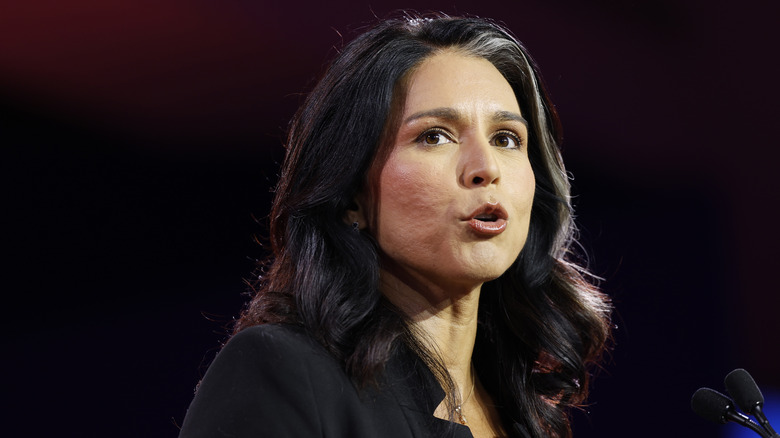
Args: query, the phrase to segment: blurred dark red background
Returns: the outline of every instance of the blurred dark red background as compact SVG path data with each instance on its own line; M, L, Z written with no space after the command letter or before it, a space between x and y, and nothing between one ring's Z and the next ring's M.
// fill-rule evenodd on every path
M778 259L780 236L775 229L780 191L775 170L778 164L778 9L773 2L672 0L361 2L338 5L204 0L70 1L41 0L0 5L0 143L2 147L4 287L3 405L10 430L34 436L175 436L196 384L241 307L254 260L266 254L253 238L262 235L287 121L337 47L380 18L402 8L484 16L502 21L529 47L539 63L565 127L564 157L572 174L583 244L591 256L591 265L616 303L616 348L595 383L592 406L574 416L577 437L712 436L721 430L690 413L689 397L700 385L722 390L723 376L736 366L748 369L767 393L780 390Z

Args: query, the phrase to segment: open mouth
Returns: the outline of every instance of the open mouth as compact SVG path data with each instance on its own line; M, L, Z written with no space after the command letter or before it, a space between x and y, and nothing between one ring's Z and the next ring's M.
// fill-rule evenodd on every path
M508 215L506 211L499 203L484 205L473 213L467 221L472 231L481 236L488 237L500 234L505 230L507 225Z
M474 219L484 222L494 222L498 220L498 216L494 214L480 214L476 216L475 215Z

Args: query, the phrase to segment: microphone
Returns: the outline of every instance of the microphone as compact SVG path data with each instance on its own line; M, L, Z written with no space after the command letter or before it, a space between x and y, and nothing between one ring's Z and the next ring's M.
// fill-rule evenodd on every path
M745 370L740 368L734 370L727 375L724 382L728 392L733 398L739 408L743 411L754 416L760 425L770 433L770 437L780 437L771 426L766 416L763 411L764 398L760 390L751 375Z
M734 407L731 399L720 393L709 388L699 388L693 395L691 401L691 408L700 416L710 421L720 424L724 424L729 421L734 422L742 426L749 428L764 438L774 438L748 417L738 412Z

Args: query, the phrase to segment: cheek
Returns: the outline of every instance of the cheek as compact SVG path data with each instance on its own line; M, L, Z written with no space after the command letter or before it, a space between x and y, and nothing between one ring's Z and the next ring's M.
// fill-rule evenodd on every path
M447 162L442 160L433 160L429 157L411 153L400 153L390 157L380 176L379 184L379 191L382 197L393 197L395 201L404 206L409 205L421 208L429 208L436 204L436 199L446 197L446 173Z
M410 219L419 215L425 202L425 198L431 194L430 185L424 173L419 171L419 164L400 162L390 159L380 175L376 209L378 216L378 224L381 230L383 223L390 226L389 222L395 222L403 218Z
M535 182L535 176L529 164L527 171L523 179L522 190L522 194L524 201L526 210L530 213L531 208L534 200L536 183Z
M391 194L401 188L407 189L412 188L421 183L419 172L417 172L414 163L404 163L391 157L386 164L380 175L379 184L380 194Z
M391 240L418 239L423 237L415 235L425 230L431 230L426 224L440 220L442 204L448 199L441 168L430 163L421 164L419 160L402 160L391 157L380 174L375 205L375 237L380 244Z
M529 211L534 198L536 183L533 169L527 156L513 160L507 163L502 169L502 174L504 178L505 188L513 201L514 208L520 211Z
M527 236L530 220L531 212L535 195L535 176L529 162L527 162L517 168L519 172L513 173L510 185L512 193L510 195L513 202L514 215L520 219L520 226L518 231L522 236L523 247Z

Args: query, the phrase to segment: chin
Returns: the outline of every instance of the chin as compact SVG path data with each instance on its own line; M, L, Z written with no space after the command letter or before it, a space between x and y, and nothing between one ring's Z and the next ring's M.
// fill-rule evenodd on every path
M491 281L501 276L513 265L517 258L517 256L513 257L503 255L485 258L481 258L471 263L469 267L465 270L471 273L476 278L480 278L484 281Z
M505 266L503 265L497 265L493 264L475 269L471 269L465 274L472 282L481 284L487 282L497 279L507 271L511 265L511 263Z

